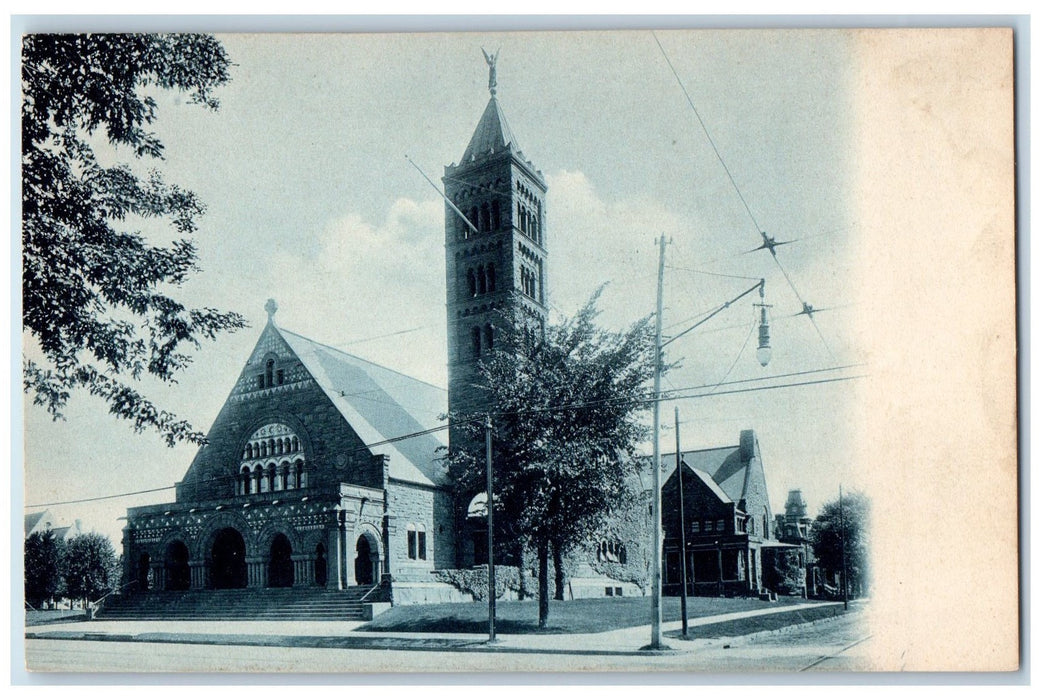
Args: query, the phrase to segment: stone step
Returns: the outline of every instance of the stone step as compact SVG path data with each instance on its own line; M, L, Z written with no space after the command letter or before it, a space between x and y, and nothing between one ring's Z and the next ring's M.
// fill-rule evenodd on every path
M344 590L330 590L314 588L204 590L133 593L109 598L99 614L99 619L140 620L156 619L173 620L363 620L366 608L361 599L370 591L371 587L352 587Z

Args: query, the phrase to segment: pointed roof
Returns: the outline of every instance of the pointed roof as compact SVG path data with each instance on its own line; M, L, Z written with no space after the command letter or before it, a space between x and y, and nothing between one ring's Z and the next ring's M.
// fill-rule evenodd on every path
M50 516L50 511L48 510L25 514L24 519L24 531L26 536L33 533L44 518L46 516ZM52 516L50 520L54 520Z
M270 327L284 340L347 422L367 446L426 430L442 424L447 408L447 392L443 389L283 329L271 322ZM391 478L426 485L441 485L446 482L444 470L437 453L438 448L446 444L443 433L435 432L372 447L372 453L390 455L389 474Z
M464 165L477 158L493 153L498 153L504 151L519 151L516 140L499 105L497 98L493 95L490 99L480 119L460 162L460 165Z
M749 486L750 466L752 458L756 456L753 431L746 430L741 432L741 444L731 446L682 452L682 461L696 473L716 485L714 491L718 489L725 496L724 501L739 502L746 497L746 493ZM662 464L675 465L675 453L661 455ZM670 477L675 471L674 466L669 472Z

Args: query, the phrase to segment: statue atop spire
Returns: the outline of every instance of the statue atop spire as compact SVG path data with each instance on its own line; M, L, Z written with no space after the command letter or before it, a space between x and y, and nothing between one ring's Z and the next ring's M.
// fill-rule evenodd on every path
M497 83L496 76L496 64L500 49L497 49L492 55L482 48L482 52L489 67L489 80L488 89L493 98L496 94Z
M276 302L273 298L269 298L265 305L265 310L267 313L269 322L273 322L274 316L278 308L278 306Z

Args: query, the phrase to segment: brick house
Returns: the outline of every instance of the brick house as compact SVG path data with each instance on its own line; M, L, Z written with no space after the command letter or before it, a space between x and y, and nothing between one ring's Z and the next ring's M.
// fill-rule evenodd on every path
M663 538L663 592L667 595L679 595L682 583L679 473L683 478L683 517L686 535L688 593L699 595L756 595L767 590L764 581L764 558L770 550L789 547L773 538L774 518L771 511L758 441L753 430L742 430L737 445L681 453L681 472L676 469L676 454L663 454L662 467L670 473L662 488Z

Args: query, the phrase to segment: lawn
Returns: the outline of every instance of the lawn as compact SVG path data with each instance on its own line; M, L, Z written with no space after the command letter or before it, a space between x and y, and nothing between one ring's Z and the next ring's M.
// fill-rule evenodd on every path
M537 625L538 613L536 601L505 601L497 603L496 630L505 634L532 633L593 633L649 624L651 600L646 597L626 598L596 598L567 601L551 601L547 629L539 630ZM360 631L411 632L448 632L483 633L487 631L487 603L455 603L447 604L402 606L392 608L361 628ZM688 599L688 618L752 610L769 610L803 601L797 599L768 602L756 599L692 597ZM662 600L663 621L676 621L680 619L680 599L668 597ZM742 623L739 628L756 627L752 632L764 627L762 622L770 617L787 618L790 614L780 614ZM694 634L690 636L722 636L719 629L704 629L712 634ZM791 624L807 620L795 619ZM734 634L747 634L741 630Z

